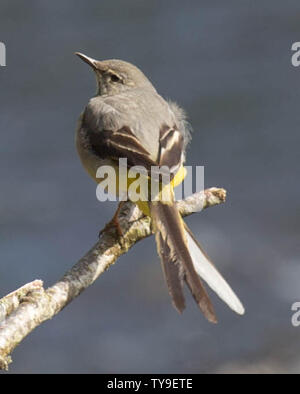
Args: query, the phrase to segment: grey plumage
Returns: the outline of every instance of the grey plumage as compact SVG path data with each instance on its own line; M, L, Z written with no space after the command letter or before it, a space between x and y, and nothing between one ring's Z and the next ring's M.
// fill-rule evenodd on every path
M128 91L117 95L104 97L100 96L95 97L90 100L84 112L83 125L95 133L100 133L104 131L116 131L126 126L138 141L142 141L144 149L149 153L149 157L156 163L159 151L159 142L160 130L163 125L168 125L170 128L176 126L177 119L166 102L155 91L148 89L133 89L132 91Z
M79 155L84 166L92 177L96 180L96 171L101 165L108 164L116 166L119 158L127 158L129 167L140 165L146 168L149 174L152 166L167 166L174 175L183 164L185 157L185 150L190 138L190 134L184 111L175 103L165 101L158 93L146 76L136 67L129 63L118 60L97 61L81 54L77 54L95 70L97 82L97 94L89 102L80 118L76 135L76 143ZM152 201L148 203L153 223L157 245L167 285L175 307L181 312L185 306L182 285L185 280L195 300L206 317L212 322L217 322L213 307L195 269L197 262L193 261L188 248L184 223L174 203L174 196L172 192L169 201Z

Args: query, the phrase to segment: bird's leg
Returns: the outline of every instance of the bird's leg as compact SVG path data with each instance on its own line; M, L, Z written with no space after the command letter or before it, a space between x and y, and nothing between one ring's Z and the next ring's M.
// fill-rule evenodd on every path
M119 219L119 215L122 208L125 202L126 201L121 201L119 204L117 209L112 218L99 233L99 238L103 232L112 228L114 228L117 232L119 237L121 237L124 235L122 229L120 225Z

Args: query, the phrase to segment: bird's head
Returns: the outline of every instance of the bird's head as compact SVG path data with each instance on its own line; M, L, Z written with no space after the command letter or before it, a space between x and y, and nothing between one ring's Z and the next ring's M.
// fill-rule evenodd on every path
M78 52L74 53L92 67L96 74L97 86L97 95L113 95L121 93L127 90L139 88L146 88L155 90L153 86L146 76L137 67L130 63L120 60L115 59L109 60L98 61L83 54Z

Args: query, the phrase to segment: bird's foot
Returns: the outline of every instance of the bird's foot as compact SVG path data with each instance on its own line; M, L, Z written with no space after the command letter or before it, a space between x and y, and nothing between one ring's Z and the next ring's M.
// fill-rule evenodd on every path
M119 221L119 214L124 203L125 202L121 202L118 207L112 219L105 225L104 229L100 230L99 234L99 238L103 233L107 231L109 232L113 230L117 233L118 237L121 238L125 235L124 234Z

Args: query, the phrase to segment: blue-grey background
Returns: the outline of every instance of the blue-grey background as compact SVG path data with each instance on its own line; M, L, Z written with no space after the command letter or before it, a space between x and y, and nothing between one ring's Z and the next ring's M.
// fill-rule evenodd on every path
M72 54L78 50L98 59L118 58L135 63L146 73L164 97L171 98L186 108L194 130L193 141L189 148L187 165L205 165L205 186L224 186L228 191L228 201L224 204L186 219L197 237L244 302L247 312L244 317L237 316L212 294L220 324L214 326L206 322L189 295L186 311L180 317L171 305L152 238L138 244L92 286L55 318L36 329L14 352L10 373L81 373L159 373L244 372L300 372L299 340L300 329L291 325L291 303L300 300L300 274L299 129L300 69L291 65L291 44L300 40L300 5L298 1L173 1L126 1L68 0L51 2L0 0L0 40L7 46L7 67L0 67L0 183L0 297L35 278L43 279L46 286L51 285L95 243L98 231L112 217L115 203L99 203L95 197L96 188L82 168L74 148L74 132L78 115L95 90L94 76L90 68Z

